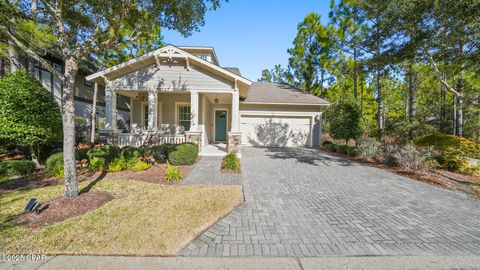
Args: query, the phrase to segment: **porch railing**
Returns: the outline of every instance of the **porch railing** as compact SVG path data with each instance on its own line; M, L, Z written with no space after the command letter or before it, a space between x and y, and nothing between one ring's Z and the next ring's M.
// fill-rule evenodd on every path
M149 145L172 144L180 144L186 142L185 135L181 134L168 134L148 133L144 134L124 133L115 134L117 140L115 140L117 145L121 147L126 146L134 146Z

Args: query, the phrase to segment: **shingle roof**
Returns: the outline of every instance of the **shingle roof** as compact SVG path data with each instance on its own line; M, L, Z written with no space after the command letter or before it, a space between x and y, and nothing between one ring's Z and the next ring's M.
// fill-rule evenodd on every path
M242 76L240 71L239 68L235 67L222 67L222 68L235 74L239 76Z
M253 82L249 89L247 98L244 101L244 103L272 103L299 104L328 105L329 102L311 94L305 93L298 89L290 85L285 84L262 82Z

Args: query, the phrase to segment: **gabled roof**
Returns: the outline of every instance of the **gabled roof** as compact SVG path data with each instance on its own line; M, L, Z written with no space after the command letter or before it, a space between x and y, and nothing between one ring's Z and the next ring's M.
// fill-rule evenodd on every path
M198 57L172 45L168 45L139 57L129 60L125 62L87 76L87 80L96 82L101 84L105 84L103 77L111 78L115 78L138 69L144 66L151 65L153 60L158 65L160 60L178 58L187 60L188 65L192 64L200 66L216 74L230 79L243 85L247 88L251 85L251 81L241 76Z
M205 46L177 46L177 48L178 48L193 54L198 53L203 53L208 52L212 55L213 63L219 66L219 62L217 56L213 47Z
M239 68L235 67L222 67L222 68L231 72L240 76L242 76L240 71Z
M311 94L306 93L290 85L286 84L273 83L263 82L253 82L249 90L247 98L242 103L249 104L247 103L256 104L268 104L313 105L329 105L329 102Z

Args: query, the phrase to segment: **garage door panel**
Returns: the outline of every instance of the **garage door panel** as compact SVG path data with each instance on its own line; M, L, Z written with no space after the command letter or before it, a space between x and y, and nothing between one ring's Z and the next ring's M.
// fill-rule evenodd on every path
M310 129L310 118L302 117L279 117L257 116L241 116L241 128L243 143L247 145L260 146L292 147L301 146L309 145Z

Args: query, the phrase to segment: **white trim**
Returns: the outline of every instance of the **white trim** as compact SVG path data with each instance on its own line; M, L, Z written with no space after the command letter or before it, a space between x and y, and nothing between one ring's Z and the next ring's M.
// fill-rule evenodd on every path
M136 58L130 60L125 62L87 76L85 80L92 80L104 76L109 73L114 72L120 69L145 60L156 55L158 55L159 58L164 57L170 58L175 57L182 58L187 57L194 61L204 65L216 71L224 74L229 76L233 79L237 79L242 82L250 86L253 82L245 78L234 73L224 69L216 65L187 52L172 45L168 45L151 52ZM168 51L174 51L178 55L169 53ZM167 52L167 53L163 55L161 54Z
M315 116L319 114L319 112L313 112L293 111L254 111L240 110L240 115L259 116L280 116L301 117L308 117Z
M228 141L229 120L229 117L228 108L214 108L213 113L213 133L214 143L218 143L219 141L216 140L216 111L226 111L226 130L225 135L226 133L226 141Z
M191 109L191 103L189 102L175 102L175 123L176 127L179 127L178 111L178 107L181 105L186 105L190 106L190 111ZM190 126L191 124L191 118L190 120ZM185 132L188 132L188 130L185 130Z
M327 102L327 103L316 104L308 103L287 103L289 102L281 103L263 102L240 102L240 104L244 104L261 105L295 105L318 106L327 106L331 104Z
M147 127L146 130L143 126L145 119L145 104L147 107L147 111L148 109L148 101L141 101L141 119L142 131L147 131L148 129L148 124L147 122ZM159 127L162 122L162 102L157 101L156 115L157 121L157 128ZM132 112L131 118L133 119L133 114ZM131 119L131 126L133 121ZM131 99L131 104L132 102L132 97ZM159 108L160 110L160 115L159 112Z

